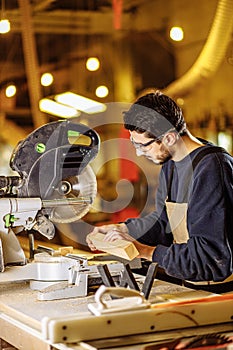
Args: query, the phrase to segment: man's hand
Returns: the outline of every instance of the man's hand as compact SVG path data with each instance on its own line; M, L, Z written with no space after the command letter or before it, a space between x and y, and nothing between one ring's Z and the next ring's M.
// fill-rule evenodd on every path
M139 253L138 259L139 258L144 258L148 260L152 261L152 257L155 247L153 247L140 243L137 241L129 234L127 226L123 223L119 224L113 224L100 226L95 228L92 232L87 235L86 240L87 243L89 247L92 251L97 249L96 248L92 242L92 236L99 232L105 234L105 236L104 240L113 242L114 241L120 239L128 241L133 242Z
M106 234L106 235L105 239L109 241L113 241L117 239L124 239L132 241L134 240L128 233L128 231L127 226L123 223L119 224L112 224L95 227L93 231L88 234L86 238L86 241L89 247L92 251L96 250L96 248L93 243L91 237L92 239L92 236L98 233L102 233ZM127 235L128 239L123 237L122 235Z

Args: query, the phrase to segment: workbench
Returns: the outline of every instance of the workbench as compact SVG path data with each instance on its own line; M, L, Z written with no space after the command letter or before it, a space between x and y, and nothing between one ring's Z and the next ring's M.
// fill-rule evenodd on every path
M53 343L44 336L42 327L43 319L60 317L65 318L75 314L80 315L84 313L93 317L88 309L88 304L94 302L94 291L89 293L87 297L79 297L67 299L47 301L37 299L37 291L31 289L28 281L8 282L4 283L4 272L0 276L0 350L4 349L37 350L67 350L102 349L147 350L147 345L166 340L170 340L179 337L190 337L200 334L206 334L212 332L218 332L230 334L233 333L233 323L216 324L202 327L194 327L186 329L182 329L170 330L161 332L157 331L151 334L133 334L120 337L104 339L97 339L86 342L69 343L65 342L61 343ZM155 279L149 297L149 302L153 303L171 301L187 301L212 296L211 293L189 289L183 286ZM92 261L93 254L75 249L74 253L83 254ZM138 284L141 288L145 278L145 276L135 275ZM20 241L28 256L28 241L24 239ZM4 341L12 345L13 348L3 346ZM45 246L52 246L55 250L59 246L44 243ZM21 270L21 266L15 267Z
M89 302L94 302L94 294L86 296L72 299L47 301L38 301L36 297L37 292L30 289L28 281L19 283L9 283L0 285L0 338L11 344L17 349L30 350L47 350L56 349L65 350L71 349L75 350L108 348L109 349L114 349L116 344L118 349L143 349L142 345L139 344L140 342L148 344L165 338L171 339L171 337L183 336L187 335L187 330L183 330L168 332L162 332L162 337L160 332L148 335L132 335L124 339L117 339L113 340L109 339L93 341L88 344L79 343L75 344L52 344L43 337L41 329L41 321L45 316L54 317L63 315L64 317L75 313L89 312L87 306ZM152 303L154 298L162 297L168 300L191 300L189 299L205 296L206 292L195 291L163 281L155 280L150 297ZM205 333L216 328L216 331L227 332L231 331L233 327L232 324L226 324L207 327L203 327L198 330L199 334L202 332ZM197 335L197 329L188 330L190 336ZM133 344L127 345L131 342Z

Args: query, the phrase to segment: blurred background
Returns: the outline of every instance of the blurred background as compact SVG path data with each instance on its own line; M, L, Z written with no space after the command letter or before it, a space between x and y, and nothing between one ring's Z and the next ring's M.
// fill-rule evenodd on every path
M98 195L93 209L79 223L57 226L59 234L55 237L65 244L73 242L85 246L85 234L96 224L120 221L128 217L147 214L153 207L159 169L146 160L135 157L134 151L122 126L122 112L140 95L154 89L160 89L172 97L182 107L190 130L195 135L209 140L224 147L232 154L233 147L233 0L199 0L193 1L175 0L1 0L0 38L0 174L5 175L12 174L8 164L11 153L15 146L32 131L46 123L64 118L76 117L79 122L92 126L99 134L102 142L100 153L92 164L97 177ZM84 97L97 104L97 108L88 105L82 108L79 98ZM61 100L64 96L73 99L71 105L65 100Z

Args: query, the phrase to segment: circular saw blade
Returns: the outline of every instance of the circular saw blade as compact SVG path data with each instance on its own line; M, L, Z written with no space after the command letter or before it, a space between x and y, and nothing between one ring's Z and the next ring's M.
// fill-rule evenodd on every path
M88 213L96 195L97 191L97 187L96 178L92 169L88 164L82 171L79 175L67 178L60 181L56 188L55 188L50 202L54 203L54 207L50 210L49 218L52 222L57 223L67 223L76 221Z

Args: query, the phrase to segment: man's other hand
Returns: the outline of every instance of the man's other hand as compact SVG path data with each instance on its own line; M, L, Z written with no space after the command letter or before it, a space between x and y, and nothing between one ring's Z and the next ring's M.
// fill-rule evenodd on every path
M96 248L92 241L92 236L98 233L102 233L106 235L106 240L109 241L113 241L119 239L123 239L127 240L134 241L133 237L132 237L128 234L128 230L126 225L123 223L119 224L114 224L104 225L97 227L95 227L93 231L88 234L86 238L86 241L89 247L92 251L96 251Z

